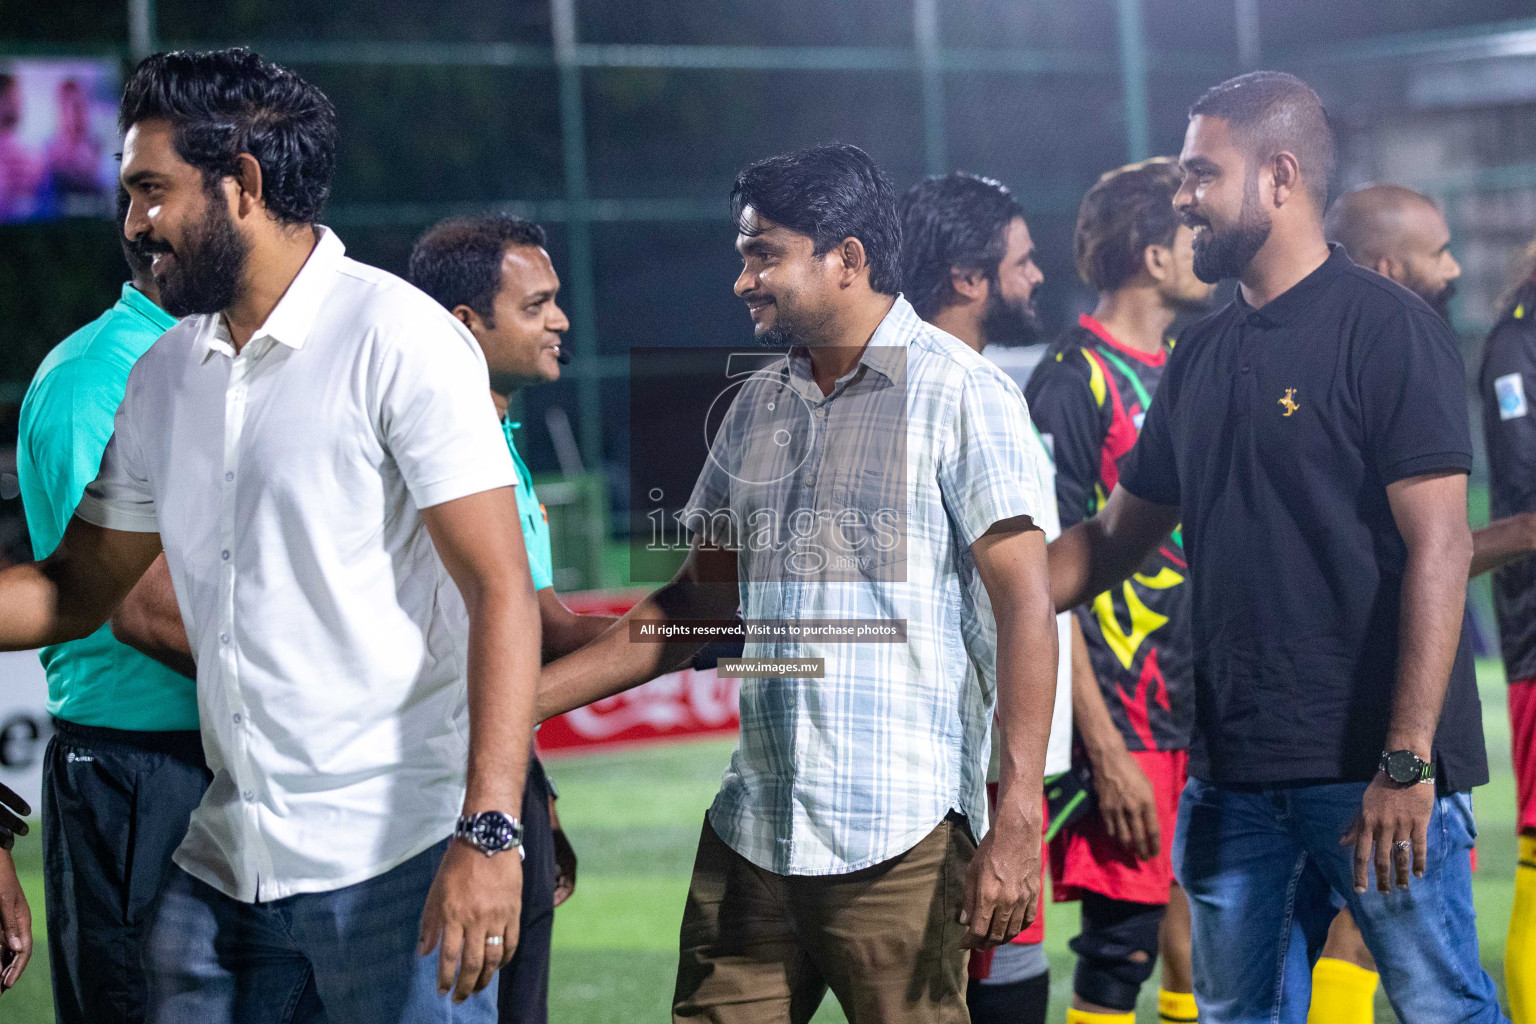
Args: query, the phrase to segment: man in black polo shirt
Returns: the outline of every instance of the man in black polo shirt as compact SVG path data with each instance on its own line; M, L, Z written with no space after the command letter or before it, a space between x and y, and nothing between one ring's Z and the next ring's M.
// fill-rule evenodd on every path
M1473 548L1464 506L1471 448L1461 359L1453 335L1422 300L1327 247L1321 225L1334 149L1327 117L1316 95L1294 76L1260 71L1221 84L1196 101L1181 158L1185 179L1173 202L1196 233L1195 273L1208 282L1235 276L1241 284L1236 300L1183 333L1124 472L1104 509L1051 545L1051 576L1059 607L1074 606L1130 575L1178 521L1190 563L1197 717L1172 860L1192 907L1196 995L1206 1024L1306 1019L1311 968L1340 902L1349 907L1380 967L1388 996L1404 1024L1502 1021L1494 985L1479 964L1470 886L1471 789L1488 778L1470 654L1461 642L1463 595Z

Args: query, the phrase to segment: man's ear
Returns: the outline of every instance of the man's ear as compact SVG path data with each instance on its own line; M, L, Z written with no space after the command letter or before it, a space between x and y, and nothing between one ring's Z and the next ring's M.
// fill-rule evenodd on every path
M868 256L863 244L858 238L850 236L840 242L831 255L837 259L840 272L840 279L845 287L852 284L868 267Z
M262 207L264 195L264 182L260 165L251 154L241 153L236 158L236 164L232 178L238 190L237 203L237 214L241 217L248 217Z
M966 269L952 266L950 272L950 285L955 294L962 300L968 302L985 300L989 289L989 281L987 275L981 271L973 269Z
M451 314L477 337L487 329L484 320L477 312L467 305L461 304L451 309Z
M1377 259L1371 267L1373 271L1401 285L1404 279L1404 267L1400 261L1385 256Z
M1273 205L1278 208L1284 205L1303 188L1299 163L1295 155L1288 151L1282 151L1268 161L1268 170L1272 177L1273 187Z

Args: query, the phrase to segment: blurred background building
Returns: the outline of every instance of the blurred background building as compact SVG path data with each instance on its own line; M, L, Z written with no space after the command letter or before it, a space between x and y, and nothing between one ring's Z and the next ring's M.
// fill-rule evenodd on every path
M328 221L357 258L400 273L421 229L447 213L507 208L548 224L572 322L574 360L561 384L528 395L526 449L534 472L566 476L571 507L593 512L622 497L628 447L626 353L632 346L730 344L749 339L749 321L729 289L737 269L726 199L735 170L762 155L836 138L865 146L902 189L923 175L960 168L1000 178L1023 198L1047 277L1041 309L1053 332L1092 303L1071 267L1071 233L1079 197L1102 171L1132 159L1179 150L1188 104L1206 87L1245 68L1270 67L1298 72L1321 92L1339 126L1344 153L1334 191L1374 179L1411 185L1444 201L1465 275L1454 312L1470 365L1536 226L1536 10L1534 0L1072 0L500 0L69 0L47 3L7 0L0 15L0 194L6 191L9 137L31 142L11 180L32 182L23 204L0 210L0 470L12 459L16 406L37 363L52 345L111 303L124 274L113 231L89 188L117 143L111 117L115 91L132 60L156 49L245 44L317 81L340 109L343 149ZM624 510L608 508L563 555L566 589L616 582L598 554ZM0 504L0 546L18 558L28 554L16 502ZM48 154L76 169L72 179L45 176ZM31 100L7 98L7 82L17 83Z

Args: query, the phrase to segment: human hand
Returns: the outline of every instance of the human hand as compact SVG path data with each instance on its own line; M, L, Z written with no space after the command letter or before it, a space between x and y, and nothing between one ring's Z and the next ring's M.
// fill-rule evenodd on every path
M452 989L454 1002L460 1003L487 987L497 971L512 957L518 941L522 888L522 858L515 849L488 856L463 841L451 840L430 890L422 917L417 952L424 957L441 943L437 990L444 995ZM501 938L502 942L488 946L487 939Z
M1122 747L1117 753L1103 756L1093 764L1093 785L1098 812L1112 838L1144 861L1153 859L1160 851L1161 838L1155 794L1151 783L1133 756Z
M557 811L555 796L550 796L549 801L549 810L556 865L556 883L554 893L554 906L558 908L573 895L576 884L577 866L577 856L562 828Z
M0 851L0 937L4 937L0 950L0 993L15 986L30 960L33 947L33 938L30 909L21 886L9 851Z
M1006 817L1000 815L979 845L967 871L960 923L969 928L964 945L974 949L992 949L1009 941L1032 922L1037 912L1040 880L1041 817L1038 795L1032 813Z
M1405 891L1409 886L1410 857L1413 876L1423 878L1427 856L1427 833L1435 798L1434 785L1421 783L1399 784L1391 781L1384 772L1378 772L1363 795L1361 811L1340 842L1340 846L1355 846L1354 883L1357 894L1367 892L1369 869L1374 860L1378 892L1389 893L1394 873L1397 888Z

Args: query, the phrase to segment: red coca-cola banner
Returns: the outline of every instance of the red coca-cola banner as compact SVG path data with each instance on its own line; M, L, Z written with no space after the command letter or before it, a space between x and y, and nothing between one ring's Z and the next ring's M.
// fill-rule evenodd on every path
M537 735L540 754L589 753L611 748L715 736L735 736L739 726L739 679L719 679L713 669L702 671L690 669L660 677L637 688L568 713L545 723ZM592 592L562 596L566 604L577 613L624 614L644 594L639 592Z

